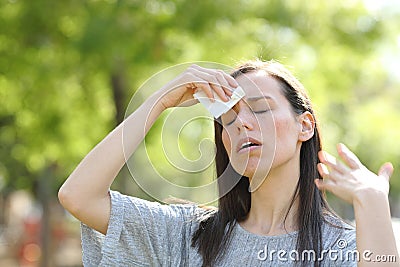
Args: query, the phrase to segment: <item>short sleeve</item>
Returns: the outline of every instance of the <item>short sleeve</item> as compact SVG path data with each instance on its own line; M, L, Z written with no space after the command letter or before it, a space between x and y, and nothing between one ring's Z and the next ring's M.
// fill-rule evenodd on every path
M107 234L103 235L83 224L81 226L83 257L83 262L84 266L184 266L189 254L191 236L196 226L196 220L197 216L203 210L194 205L162 205L162 204L124 195L114 191L110 191L111 201L111 211Z
M324 228L324 237L325 239L324 250L320 256L322 262L321 266L357 266L358 260L358 254L356 246L356 231L354 227L337 218L330 217L332 218L326 218L331 223L327 223Z

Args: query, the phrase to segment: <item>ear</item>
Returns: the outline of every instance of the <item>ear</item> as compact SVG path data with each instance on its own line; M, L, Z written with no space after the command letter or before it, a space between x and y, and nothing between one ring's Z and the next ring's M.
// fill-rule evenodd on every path
M305 142L306 141L312 138L314 134L315 125L315 121L314 116L309 112L307 111L298 116L298 121L301 127L299 134L299 141Z

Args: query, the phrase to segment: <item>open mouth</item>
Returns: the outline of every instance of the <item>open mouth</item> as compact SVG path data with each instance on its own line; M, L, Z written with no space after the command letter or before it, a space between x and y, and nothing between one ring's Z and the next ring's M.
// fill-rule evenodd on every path
M240 148L240 150L245 148L255 146L259 146L259 144L256 144L251 142L247 142L243 144L242 145Z
M241 142L240 142L237 150L238 152L242 150L254 147L258 147L261 146L260 142L259 142L256 140L249 138L251 139L244 140Z

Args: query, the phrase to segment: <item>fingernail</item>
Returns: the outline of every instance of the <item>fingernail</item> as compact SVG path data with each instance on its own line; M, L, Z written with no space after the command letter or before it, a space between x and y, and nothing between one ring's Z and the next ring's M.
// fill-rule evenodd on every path
M234 90L230 88L226 87L228 88L226 88L229 93L232 94Z
M348 146L346 146L342 143L339 143L338 146L339 146L341 151L348 151L350 150L346 147Z
M328 168L325 164L321 164L321 168L323 173L325 174L329 174L329 172Z
M385 162L384 168L384 172L389 176L391 176L393 172L394 167L393 167L392 163L388 162L386 164Z
M326 152L324 152L324 156L327 161L332 162L336 162L336 161L335 157Z

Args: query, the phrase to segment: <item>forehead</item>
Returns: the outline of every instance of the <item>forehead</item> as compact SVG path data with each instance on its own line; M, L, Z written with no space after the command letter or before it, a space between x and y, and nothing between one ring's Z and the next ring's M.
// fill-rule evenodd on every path
M262 95L268 95L277 98L283 97L281 86L277 79L267 74L265 71L259 70L260 71L255 71L248 73L243 74L237 77L236 79L245 92L247 98L256 97Z

